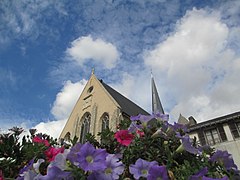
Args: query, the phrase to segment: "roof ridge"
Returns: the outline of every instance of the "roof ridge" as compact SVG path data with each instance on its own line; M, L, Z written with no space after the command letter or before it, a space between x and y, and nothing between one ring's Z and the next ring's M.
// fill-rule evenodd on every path
M108 92L117 102L121 107L123 112L129 115L129 116L134 115L143 114L148 115L150 114L141 107L135 103L134 102L123 95L110 86L103 82L103 80L99 80L102 84L104 87Z

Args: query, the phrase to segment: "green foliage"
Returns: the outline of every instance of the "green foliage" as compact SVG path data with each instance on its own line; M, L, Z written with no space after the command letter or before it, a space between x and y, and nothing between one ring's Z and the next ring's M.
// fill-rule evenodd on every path
M151 121L151 128L143 127L144 136L140 136L139 134L135 133L134 139L129 146L123 146L119 144L116 140L114 136L115 133L108 128L98 134L100 137L100 142L98 143L94 138L94 136L89 136L88 141L93 144L97 147L101 148L106 149L108 153L116 154L117 153L122 153L122 161L125 166L128 167L135 162L140 158L149 161L157 161L161 165L165 165L169 171L169 178L174 179L184 180L200 170L205 167L209 168L208 169L208 176L214 178L220 178L227 174L230 178L232 173L225 171L223 167L220 165L213 164L209 162L209 157L215 152L214 149L209 147L202 152L202 155L198 155L192 154L186 151L180 152L175 152L182 143L179 138L176 138L176 132L172 131L167 132L167 138L163 138L162 136L153 137L153 133L162 126L162 121ZM129 120L123 120L119 125L119 129L126 129L130 126ZM124 177L128 177L133 178L133 177L130 173L127 167L121 177L122 180ZM197 148L198 146L196 139L193 139L192 146ZM179 129L178 131L181 135L185 135L184 129Z
M35 157L36 159L40 158L44 156L43 153L46 149L47 148L43 144L35 143L32 142L32 138L36 135L35 134L36 131L32 130L30 130L31 136L23 136L20 140L20 136L24 129L16 127L11 128L13 129L9 129L10 133L6 133L0 134L0 158L1 156L0 163L0 169L3 173L5 177L11 178L15 178L18 174L21 168L28 163L28 161ZM54 140L49 138L48 140L53 144L55 144ZM46 135L45 135L43 136L50 137Z
M122 130L123 129L128 129L129 125L130 127L131 121L130 119L125 119L127 118L123 119L120 123L119 122L118 129Z
M123 174L120 175L120 179L124 179L128 178L133 179L133 175L129 171L129 166L133 165L140 158L149 162L153 161L157 161L160 166L166 166L168 175L171 180L174 179L185 180L200 170L204 168L208 169L206 176L214 178L220 178L226 176L233 177L233 171L227 171L225 166L221 163L217 162L213 163L209 161L210 157L214 154L215 150L209 147L202 150L197 153L193 153L189 150L185 149L178 151L179 147L183 145L182 137L187 135L184 129L174 129L172 125L167 124L166 121L158 120L154 121L150 121L147 125L139 121L137 125L141 125L142 127L131 132L131 141L128 145L121 143L117 137L117 133L108 128L99 133L97 137L89 133L85 136L87 141L97 148L105 149L110 154L117 154L125 167ZM45 153L49 146L43 143L37 143L32 139L36 137L36 130L30 130L31 136L25 136L20 140L20 136L23 130L23 129L15 127L10 129L11 133L0 134L0 158L0 170L2 170L5 177L12 178L16 178L20 169L24 167L30 160L34 158L35 162L39 159L44 159L46 160ZM86 179L93 172L89 171L85 171L71 163L67 160L67 165L65 171L70 171L75 179ZM124 119L119 125L118 128L119 132L126 130L132 121ZM44 134L41 134L42 140L49 142L51 147L58 144L56 140ZM62 143L67 149L74 145L78 145L78 138L75 136L71 142L71 144L62 141ZM46 174L47 169L49 162L45 161L45 162L41 164L39 170L42 175ZM199 149L199 147L195 138L191 144L191 148ZM124 139L125 136L121 137Z
M11 129L9 129L10 133L0 134L1 147L0 145L0 158L1 156L0 165L0 170L2 170L5 176L10 177L15 177L16 173L15 169L19 169L24 161L24 159L23 154L21 150L23 145L20 144L19 139L19 135L22 133L23 129L15 127Z

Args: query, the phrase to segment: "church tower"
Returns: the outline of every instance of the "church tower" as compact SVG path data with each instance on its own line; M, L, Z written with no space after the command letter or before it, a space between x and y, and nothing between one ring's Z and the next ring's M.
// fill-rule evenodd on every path
M152 113L157 114L155 113L159 113L164 114L164 110L161 103L158 93L155 83L152 73L151 75L151 79L152 95Z

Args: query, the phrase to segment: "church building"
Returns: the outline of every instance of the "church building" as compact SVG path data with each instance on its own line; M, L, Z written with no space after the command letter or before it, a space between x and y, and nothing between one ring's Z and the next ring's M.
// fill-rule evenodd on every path
M64 139L67 140L72 139L76 136L80 138L80 142L85 142L85 134L90 133L97 137L97 134L103 130L107 127L114 131L116 131L118 125L121 120L130 118L130 116L134 116L139 114L148 115L149 113L139 106L121 94L105 83L97 78L93 72L92 72L91 76L72 111L68 120L60 135L60 139ZM152 94L153 112L158 112L156 111L163 113L163 109L160 101L154 81L152 76Z
M148 115L149 113L133 102L96 77L92 71L90 78L82 92L73 109L67 122L60 135L60 139L70 140L76 137L80 138L80 142L84 143L86 134L89 133L95 135L98 139L97 134L108 127L115 132L119 123L124 119L128 119L132 116L135 116L139 114ZM178 123L187 125L189 128L189 134L191 138L196 138L200 145L209 145L218 149L229 151L233 156L235 162L240 168L240 111L235 113L231 114L209 120L199 123L191 116L187 119L180 114L178 121ZM152 94L152 113L160 113L164 114L164 112L153 77L151 78Z

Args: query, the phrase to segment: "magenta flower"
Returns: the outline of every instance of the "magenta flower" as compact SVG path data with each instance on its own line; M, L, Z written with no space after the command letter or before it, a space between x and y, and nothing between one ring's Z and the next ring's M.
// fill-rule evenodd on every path
M49 162L53 161L56 155L60 153L63 153L64 151L64 147L59 148L49 147L45 152L46 157Z
M168 177L168 172L166 166L161 166L156 165L152 166L149 170L149 174L147 178L147 180L155 180L159 179L166 180L170 179Z
M130 145L134 137L134 135L128 132L130 131L126 130L121 130L117 132L116 132L114 136L120 144L125 145L123 146L127 146Z
M69 149L65 149L63 153L60 153L56 155L54 160L52 161L51 162L48 167L49 167L49 168L54 166L60 168L62 170L66 170L67 166L67 162L66 161L67 155L68 155L70 150Z
M85 171L100 171L104 170L107 166L106 165L106 158L108 154L107 154L105 149L95 149L93 145L88 142L84 144L83 144L81 148L79 153L77 153L77 161L79 164L78 166L81 168Z
M147 178L149 174L149 170L152 166L157 165L159 164L155 161L149 162L140 158L139 158L133 166L133 164L129 166L129 170L132 175L133 175L135 179L139 179L141 177Z
M48 141L48 140L41 138L43 137L36 136L31 140L35 143L40 143L45 145L46 146L50 146L49 142Z
M140 137L142 137L146 134L144 132L140 130L136 130L136 134Z
M0 180L4 180L4 176L3 175L2 170L0 170Z

